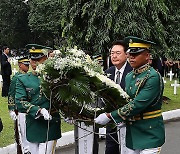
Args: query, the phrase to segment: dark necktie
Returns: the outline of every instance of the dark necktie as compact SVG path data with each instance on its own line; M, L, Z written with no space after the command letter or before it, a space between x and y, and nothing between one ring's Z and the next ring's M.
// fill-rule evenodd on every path
M119 84L120 86L120 76L121 72L119 71L117 71L116 74L117 75L116 78L116 84Z

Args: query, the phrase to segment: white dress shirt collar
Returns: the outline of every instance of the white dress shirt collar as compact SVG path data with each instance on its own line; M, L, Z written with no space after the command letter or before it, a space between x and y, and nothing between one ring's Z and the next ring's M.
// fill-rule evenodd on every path
M115 74L114 81L116 81L117 75L117 71L120 71L122 73L120 74L121 78L123 77L122 76L124 72L127 62L127 60L122 67L118 70L116 66L115 69ZM120 79L120 80L121 80L121 79Z

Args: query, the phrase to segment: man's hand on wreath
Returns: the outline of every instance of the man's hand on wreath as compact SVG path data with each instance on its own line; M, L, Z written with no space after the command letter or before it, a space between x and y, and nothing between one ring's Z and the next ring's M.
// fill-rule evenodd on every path
M102 125L105 125L112 120L111 119L110 113L103 113L101 114L96 118L94 119L95 123Z

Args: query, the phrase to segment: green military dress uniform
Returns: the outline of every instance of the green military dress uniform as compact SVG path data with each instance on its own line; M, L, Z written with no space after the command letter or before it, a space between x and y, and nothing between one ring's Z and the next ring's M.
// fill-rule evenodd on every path
M21 74L21 71L18 72L12 77L9 90L8 95L8 107L9 111L14 110L18 109L17 108L15 104L15 93L16 81L19 74Z
M131 149L148 149L160 147L164 144L165 140L165 131L162 114L161 115L162 98L164 86L163 81L161 76L155 69L151 67L147 64L143 65L138 68L127 74L125 81L126 85L125 89L127 93L130 97L128 103L121 108L115 111L111 112L111 116L113 120L117 123L124 121L126 124L126 146ZM130 43L129 45L131 54L138 54L146 50L149 50L150 44L154 44L152 42L143 40L135 37L127 37L127 39Z
M152 67L148 66L144 66L139 70L135 70L130 73L126 77L126 93L130 96L130 100L128 104L121 108L111 113L111 115L115 122L118 123L124 121L126 122L126 126L127 130L126 135L126 144L128 148L133 149L146 149L158 147L163 145L165 141L165 133L163 119L161 113L162 98L161 100L163 88L162 80L160 76ZM161 85L157 85L157 83L160 84Z
M21 70L20 70L12 77L11 81L8 94L8 107L9 111L13 110L17 110L17 107L15 103L15 95L16 83L18 75L27 73ZM28 53L25 52L27 51L23 51L22 55L19 57L17 57L18 61L18 63L21 63L29 65Z
M58 139L61 137L60 120L60 116L58 111L52 107L51 108L50 113L53 119L49 121L49 127L48 125L48 121L46 120L41 116L39 118L38 113L42 107L48 110L50 109L50 102L45 96L42 92L40 88L40 80L36 74L31 72L30 73L24 74L19 75L17 79L16 88L16 95L15 97L18 109L27 114L26 117L26 123L27 139L29 142L38 143L44 143L44 142Z

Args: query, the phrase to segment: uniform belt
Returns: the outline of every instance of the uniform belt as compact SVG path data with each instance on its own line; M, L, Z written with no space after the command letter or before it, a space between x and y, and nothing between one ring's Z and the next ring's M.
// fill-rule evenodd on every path
M161 110L157 110L155 111L147 112L134 116L135 117L132 119L137 120L149 119L158 117L162 115Z

